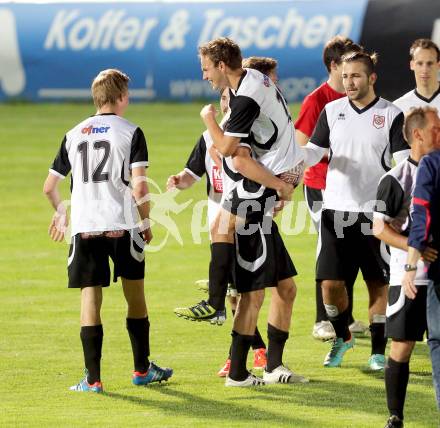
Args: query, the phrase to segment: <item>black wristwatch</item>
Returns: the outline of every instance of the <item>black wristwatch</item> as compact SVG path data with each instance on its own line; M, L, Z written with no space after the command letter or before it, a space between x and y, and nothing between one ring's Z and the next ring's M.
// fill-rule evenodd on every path
M406 264L404 266L404 271L407 272L415 271L417 270L417 266L416 265Z

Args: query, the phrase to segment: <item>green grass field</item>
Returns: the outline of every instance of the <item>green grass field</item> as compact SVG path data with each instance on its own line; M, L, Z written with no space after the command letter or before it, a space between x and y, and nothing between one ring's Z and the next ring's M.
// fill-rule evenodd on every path
M328 370L321 365L330 345L315 341L310 334L314 319L314 259L316 235L305 233L286 237L286 242L299 272L297 279L298 290L290 336L285 353L285 364L311 379L310 385L274 385L255 390L225 388L215 373L225 360L230 340L231 319L222 327L184 321L173 314L174 307L193 303L203 295L192 284L207 275L208 237L204 232L201 245L193 243L190 225L193 205L204 198L205 186L201 184L177 196L178 203L193 200L189 207L177 215L171 214L181 233L183 246L171 236L162 251L147 255L146 286L151 325L151 357L160 364L174 367L175 374L168 384L137 388L131 385L132 356L125 326L125 305L120 284L112 286L104 292L103 319L105 333L102 367L103 381L106 393L102 395L71 393L67 388L82 377L83 360L79 337L79 291L66 289L66 261L68 246L51 242L46 232L52 212L42 193L42 185L65 132L93 111L89 105L0 105L0 195L1 205L0 228L0 314L1 324L0 347L0 426L85 426L212 427L383 427L387 418L383 376L365 371L370 349L369 338L360 338L354 350L345 356L343 368ZM147 137L150 161L149 175L164 189L166 178L182 168L191 149L203 128L198 115L201 105L152 104L130 106L126 117L142 127ZM439 423L431 380L428 346L417 344L412 361L406 408L406 427L436 427ZM358 281L355 290L355 316L367 322L367 297L364 285ZM261 331L266 332L267 301L259 321ZM157 242L165 235L159 226L153 229ZM67 179L62 187L65 198L69 197ZM296 199L303 199L300 191Z

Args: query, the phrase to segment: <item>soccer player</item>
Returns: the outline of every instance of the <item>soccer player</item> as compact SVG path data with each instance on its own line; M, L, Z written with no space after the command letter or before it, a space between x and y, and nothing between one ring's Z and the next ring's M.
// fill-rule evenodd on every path
M214 88L229 87L231 113L223 131L215 121L215 111L212 105L205 106L200 113L217 149L225 157L223 163L225 196L221 211L212 227L213 248L210 273L210 288L214 282L224 289L232 260L236 259L235 284L241 296L234 320L230 370L225 386L253 386L268 383L282 383L305 382L305 378L295 374L282 363L283 350L288 337L293 303L296 293L296 287L292 279L296 271L270 215L274 205L266 202L276 200L276 183L263 183L256 169L249 168L243 160L251 152L272 174L280 174L298 166L293 175L297 174L292 181L296 185L300 175L302 159L294 140L293 126L286 103L278 89L268 77L255 70L242 68L240 48L228 38L219 38L199 47L204 80L209 80ZM271 304L269 312L267 365L262 380L249 373L246 368L246 360L264 296L264 287L273 287ZM229 226L234 230L237 221L244 221L249 228L256 226L250 234L237 233L234 248L234 235ZM220 225L224 210L229 222L222 232ZM221 252L214 252L215 244L225 244Z
M430 245L439 251L440 232L440 125L437 121L435 128L431 129L432 137L436 142L436 150L423 157L418 169L412 203L412 222L408 242L408 253L405 270L405 274L402 280L402 285L405 290L405 295L410 299L416 299L421 287L416 286L417 265L425 250ZM429 265L427 274L429 281L427 289L427 320L429 335L428 341L432 363L434 389L435 387L438 409L440 410L440 287L440 259L438 258Z
M167 190L174 188L182 190L187 189L200 179L205 173L207 178L208 208L208 223L211 224L220 208L220 204L223 191L223 187L221 173L221 160L218 154L212 151L212 140L208 131L205 131L193 149L191 153L184 169L177 174L170 176L167 181ZM251 345L254 351L254 369L263 369L266 365L266 346L257 327L256 326L254 338ZM226 119L229 108L229 87L221 91L220 104L221 112ZM262 71L267 71L266 68L269 62L276 68L276 61L269 58L263 58L261 62L254 62L252 68L258 69L259 65ZM229 373L230 361L229 355L224 366L219 370L218 375L223 378ZM237 297L229 297L233 315L235 315L237 301ZM218 317L208 321L219 324L226 318Z
M149 243L153 237L148 223L149 213L149 196L145 170L148 165L148 153L144 134L140 128L122 117L129 103L128 76L116 69L107 69L99 73L93 81L91 90L97 113L81 122L66 133L44 185L44 191L56 212L49 227L49 234L54 241L62 241L68 224L66 208L62 204L58 188L59 181L71 173L71 242L68 263L69 288L79 288L81 292L81 327L80 336L83 347L86 377L70 389L74 391L102 392L100 367L103 338L103 328L100 313L103 296L102 288L110 285L109 256L114 262L113 282L121 276L123 292L128 306L126 324L132 347L134 362L133 384L141 385L168 380L172 375L172 369L159 367L149 360L149 322L144 292L144 275L145 267L143 242ZM137 215L142 222L142 231L135 227Z
M386 340L384 332L388 277L386 265L381 256L380 241L372 235L371 227L377 187L381 176L391 168L391 155L398 162L408 157L409 149L402 135L403 113L391 103L375 95L374 84L377 78L375 71L376 56L361 52L354 52L343 57L342 77L347 96L326 105L321 114L309 143L303 147L306 154L306 164L312 165L320 160L325 152L330 149L329 164L323 202L319 251L317 262L317 279L322 280L323 298L326 311L337 335L324 362L324 367L336 367L341 365L344 353L354 346L354 338L348 329L348 300L345 284L345 278L353 276L361 269L369 294L369 314L372 348L368 364L371 370L384 369Z
M262 218L265 213L273 210L277 195L282 200L290 200L294 186L278 177L295 167L298 167L290 176L299 181L302 165L299 151L294 142L293 127L286 102L276 86L267 76L256 70L242 68L242 60L240 48L229 38L219 38L201 46L199 50L204 79L209 80L216 91L225 87L230 87L230 105L231 113L223 131L216 122L216 112L213 105L206 105L201 112L201 116L214 142L214 146L223 156L223 175L224 197L223 206L211 227L211 260L209 274L209 299L188 308L176 308L175 313L187 319L209 319L215 317L218 311L223 311L229 275L235 254L234 235L238 220L243 225L249 213ZM251 156L260 162L248 162Z
M336 36L326 43L323 52L323 61L328 72L328 80L308 95L303 101L298 118L295 123L295 137L299 144L303 146L308 142L317 122L320 113L327 103L346 96L342 81L342 56L348 52L361 51L361 47L348 38ZM322 198L325 187L328 162L328 157L324 156L317 164L307 169L304 173L304 195L311 218L318 233L322 208ZM323 340L334 339L335 333L332 325L328 320L323 302L321 285L320 281L316 281L316 318L312 333L313 337ZM359 321L354 321L352 314L353 300L353 288L356 277L346 278L346 287L349 300L348 313L351 333L363 333L367 328Z
M440 52L438 47L435 43L428 39L416 39L410 47L410 67L414 74L416 84L416 88L410 91L393 102L404 112L408 112L412 107L422 107L428 105L440 109L440 85L438 81L438 75L440 67Z
M409 375L409 361L416 341L422 341L427 328L426 321L426 287L429 281L426 274L429 262L434 261L438 251L427 246L423 252L423 261L419 261L416 268L416 276L414 282L417 288L416 299L409 299L401 285L408 248L408 237L411 221L408 214L415 185L418 164L422 157L433 150L440 132L440 120L435 109L428 107L411 109L405 118L404 127L404 135L411 148L410 156L389 171L381 178L377 193L377 205L374 214L373 230L376 237L384 241L391 248L390 269L390 284L388 295L386 335L392 339L389 356L385 370L385 382L388 407L390 414L386 427L390 428L403 426L403 411Z

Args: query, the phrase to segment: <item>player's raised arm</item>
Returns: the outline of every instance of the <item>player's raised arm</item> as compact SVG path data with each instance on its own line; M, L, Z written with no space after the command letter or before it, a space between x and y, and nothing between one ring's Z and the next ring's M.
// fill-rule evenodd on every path
M223 131L218 124L215 117L216 115L216 110L214 105L210 104L205 106L201 109L200 115L211 136L215 146L218 151L224 156L231 156L236 150L238 146L240 141L240 137L225 135Z

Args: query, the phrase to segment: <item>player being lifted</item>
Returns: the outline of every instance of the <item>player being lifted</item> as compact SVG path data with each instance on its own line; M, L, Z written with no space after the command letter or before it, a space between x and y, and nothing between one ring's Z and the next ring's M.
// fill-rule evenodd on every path
M261 206L260 215L265 211L272 211L274 203L265 210L266 200L272 196L274 200L277 192L281 199L289 200L293 189L292 185L273 175L284 173L293 167L299 150L294 143L293 129L287 105L279 91L269 78L256 70L243 69L240 49L231 39L220 38L201 46L199 50L204 80L210 81L214 89L218 90L224 87L230 88L230 116L225 124L224 132L215 120L216 112L213 105L205 106L200 113L217 149L223 156L223 206L210 228L212 245L209 275L209 299L189 308L176 308L175 313L187 319L199 320L216 318L223 313L229 273L235 255L234 238L236 215L241 201L245 203L241 206L245 211L239 218L244 220L253 200ZM259 162L248 162L252 149L252 157L257 158ZM274 122L268 115L275 113L277 117Z
M113 282L121 276L123 292L128 306L126 324L132 347L134 362L133 384L140 385L166 380L172 376L172 369L159 367L149 360L149 322L144 292L144 277L145 267L143 242L149 243L153 237L148 223L149 213L148 189L145 170L148 165L148 153L144 134L140 128L122 117L129 103L128 76L114 68L99 72L92 84L92 94L97 113L81 122L66 133L44 185L44 191L56 212L50 225L49 234L54 241L62 241L68 224L66 209L62 203L58 187L59 181L71 173L71 241L68 263L69 288L81 288L81 327L80 336L84 354L86 377L70 389L76 391L102 392L100 368L103 333L103 328L100 313L102 301L102 287L110 286L109 256L114 262ZM135 227L138 216L142 221L142 231Z
M185 169L179 173L168 178L167 185L168 190L175 187L182 190L190 187L206 173L207 181L208 205L208 223L211 224L220 208L220 204L223 191L223 185L221 177L222 163L221 155L218 154L212 144L212 140L208 131L205 131L194 148L187 162ZM271 58L253 57L243 59L243 67L255 69L268 76L275 84L278 80L276 71L277 61ZM266 365L266 346L257 327L256 327L254 339L251 346L254 351L254 369L263 369ZM220 102L221 112L225 118L219 126L223 126L223 122L229 117L229 88L221 90ZM236 290L230 283L229 287L234 293L227 296L234 316L237 304ZM230 361L230 354L223 367L219 370L218 374L221 378L225 376L229 373ZM219 316L208 321L219 324L225 319ZM248 161L255 162L252 158L248 158Z
M204 79L209 80L214 88L230 87L230 117L222 131L215 119L215 110L211 104L202 109L201 115L218 151L224 156L223 163L224 193L222 208L211 229L212 247L209 286L209 303L203 302L191 308L181 310L182 314L196 314L191 318L197 318L216 303L224 304L229 272L235 259L236 263L234 281L241 296L234 321L230 371L226 382L226 386L249 386L263 384L262 380L250 374L246 369L246 358L254 334L259 312L264 296L264 287L273 287L268 327L269 346L267 367L264 373L264 381L286 383L306 381L303 377L296 375L282 364L283 349L287 339L296 288L292 278L296 271L270 215L273 209L277 191L283 196L292 192L292 187L269 173L280 174L297 167L292 175L298 174L292 181L298 183L302 170L302 161L299 150L294 141L293 127L285 100L271 80L256 70L243 69L241 65L241 53L239 47L228 38L220 38L207 43L199 48ZM251 151L262 165L245 161L250 155ZM246 230L238 228L234 248L234 233L237 223L249 226ZM219 297L218 302L212 300L213 295Z

